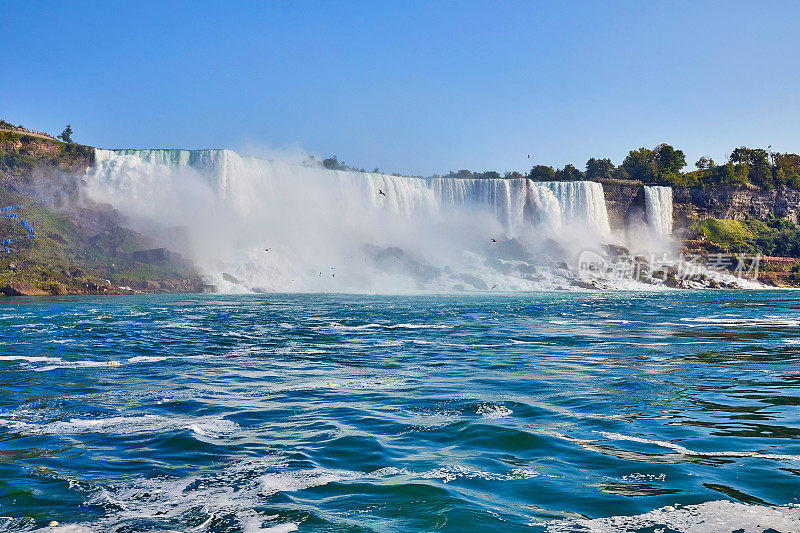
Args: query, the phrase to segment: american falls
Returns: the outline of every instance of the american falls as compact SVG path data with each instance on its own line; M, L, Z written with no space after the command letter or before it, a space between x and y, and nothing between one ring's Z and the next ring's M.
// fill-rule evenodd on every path
M483 179L417 178L366 172L328 170L309 159L301 164L243 156L230 150L96 150L94 164L84 176L92 199L110 203L130 219L132 225L162 239L164 244L184 253L223 291L373 292L479 290L531 290L569 287L566 262L578 251L610 242L611 233L602 184L593 182L536 182L526 179ZM654 220L659 231L668 231L665 215L659 214Z

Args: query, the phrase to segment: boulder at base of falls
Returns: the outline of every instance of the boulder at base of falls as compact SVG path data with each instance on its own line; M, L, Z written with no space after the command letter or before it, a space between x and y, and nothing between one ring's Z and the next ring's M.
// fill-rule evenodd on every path
M1 288L0 291L7 296L33 296L48 295L49 293L26 282L13 282L6 286Z
M224 273L223 272L222 277L227 282L239 285L244 285L244 283L232 275L228 273Z

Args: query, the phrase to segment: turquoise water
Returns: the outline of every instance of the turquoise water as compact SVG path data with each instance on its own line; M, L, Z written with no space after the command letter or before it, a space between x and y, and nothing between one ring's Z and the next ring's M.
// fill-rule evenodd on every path
M800 520L800 406L800 300L795 292L723 292L544 294L404 297L320 295L76 297L0 299L0 530L35 530L57 520L64 531L620 531L765 531L791 531Z

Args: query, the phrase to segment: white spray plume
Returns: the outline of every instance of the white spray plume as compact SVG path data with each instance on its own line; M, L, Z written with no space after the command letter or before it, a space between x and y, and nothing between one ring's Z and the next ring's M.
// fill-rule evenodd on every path
M181 226L187 229L188 241L184 250L223 291L264 290L270 291L413 292L421 290L534 290L569 286L559 266L583 248L598 248L612 238L601 184L590 182L561 182L537 183L529 180L409 178L373 173L332 171L308 163L308 158L298 149L286 161L244 157L230 150L96 150L96 165L86 172L88 187L92 198L113 204L139 228Z

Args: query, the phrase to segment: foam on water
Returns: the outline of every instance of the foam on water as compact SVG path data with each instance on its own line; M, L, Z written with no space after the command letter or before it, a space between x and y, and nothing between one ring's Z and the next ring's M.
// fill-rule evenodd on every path
M32 435L76 435L90 433L130 435L152 433L181 429L189 429L200 435L210 437L219 437L236 432L239 428L236 423L220 417L208 417L190 418L168 417L156 415L145 415L141 416L122 416L88 419L71 419L67 421L58 421L42 423L36 423L20 419L0 418L0 426L4 427L11 431Z
M763 506L727 501L715 501L678 507L670 506L660 508L641 515L629 516L617 516L587 520L559 520L546 524L548 532L555 533L582 531L594 533L621 533L648 530L663 531L665 527L670 531L685 533L703 533L729 531L735 531L743 533L762 533L769 530L784 532L797 531L800 523L800 507L792 505L782 506Z
M650 444L661 447L671 449L679 454L693 456L716 457L749 457L765 459L796 461L800 461L800 455L786 454L777 454L746 451L713 451L705 452L695 451L678 444L667 441L651 439L614 433L604 433L601 434L608 439L620 441L626 441L644 444Z

